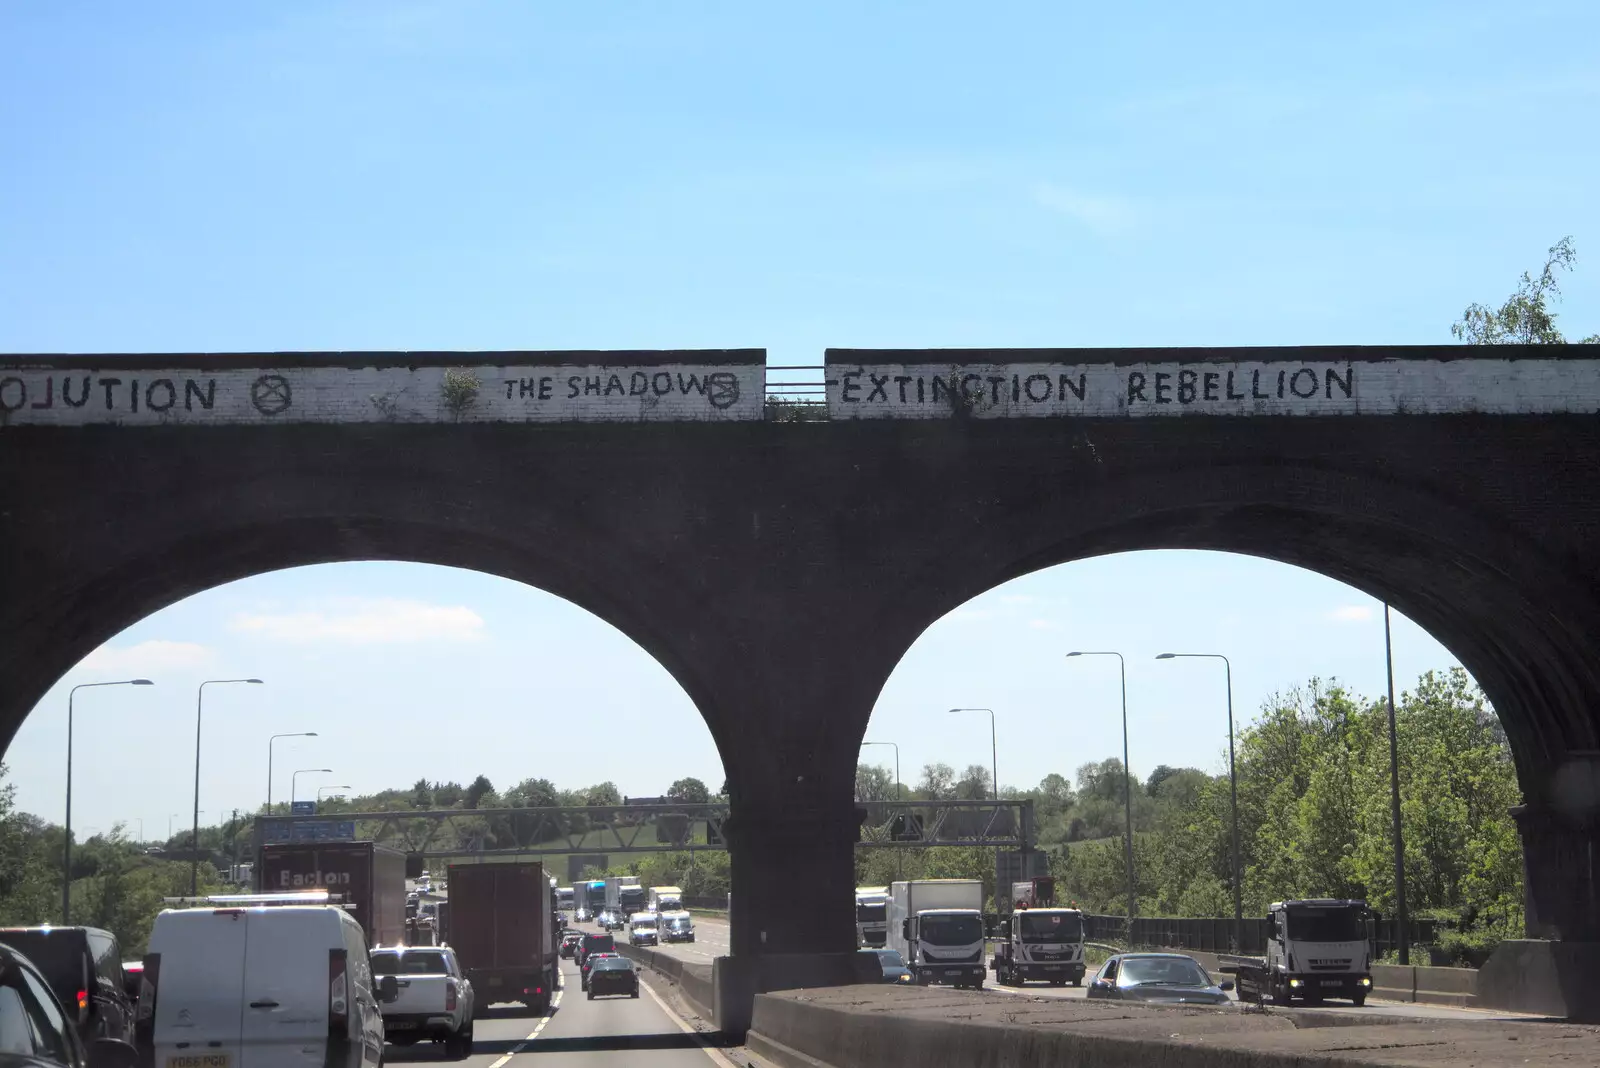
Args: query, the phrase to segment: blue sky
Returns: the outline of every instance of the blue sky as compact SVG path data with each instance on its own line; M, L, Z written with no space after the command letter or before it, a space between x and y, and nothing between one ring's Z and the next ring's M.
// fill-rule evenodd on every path
M825 346L1440 343L1467 302L1499 300L1560 236L1574 235L1581 257L1560 312L1571 333L1600 330L1600 147L1600 8L1574 3L1346 5L1335 14L1270 5L903 5L394 3L10 4L0 11L0 248L0 351L766 346L775 363L815 363ZM693 710L659 670L612 631L550 598L483 577L383 564L263 576L171 608L110 643L73 681L124 668L163 676L156 691L97 691L83 714L115 718L116 729L81 750L79 826L138 816L152 835L188 803L193 679L226 670L269 677L269 687L214 693L216 745L202 807L250 806L265 791L264 734L315 716L330 725L304 758L360 788L430 777L548 775L568 785L608 776L632 792L652 792L680 770L714 779L718 762ZM905 764L983 759L983 726L926 710L992 704L1050 734L1001 737L1001 779L1018 784L1117 750L1111 665L1054 660L1071 644L1117 645L1141 658L1166 645L1209 644L1235 656L1239 709L1313 674L1342 676L1374 693L1381 679L1381 632L1351 590L1263 562L1200 556L1110 558L1021 580L930 630L886 691L872 730L896 734ZM1129 674L1135 767L1210 761L1223 738L1195 701L1207 683L1196 665L1143 665ZM6 756L26 807L57 816L63 698L50 694ZM542 750L550 726L583 733L602 714L656 733L661 749L610 748L598 775ZM907 668L921 655L984 664L962 693L924 689ZM1403 679L1449 656L1406 627L1397 638ZM453 721L480 723L482 744L439 748L428 734ZM550 655L534 683L517 660L531 640ZM128 789L133 769L172 768L172 781Z

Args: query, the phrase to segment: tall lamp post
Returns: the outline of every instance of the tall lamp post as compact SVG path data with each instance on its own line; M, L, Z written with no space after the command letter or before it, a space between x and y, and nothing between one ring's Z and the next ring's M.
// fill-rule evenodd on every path
M269 817L272 813L273 765L273 745L279 738L308 737L318 737L317 732L298 732L274 734L269 737L268 784L267 790L266 813Z
M317 768L313 769L300 769L292 773L291 780L291 809L297 797L297 783L298 775L306 773L332 773L332 769L326 768Z
M1131 774L1129 764L1126 695L1125 658L1117 651L1073 651L1066 654L1069 658L1081 656L1116 656L1119 662L1119 675L1121 683L1121 705L1124 766L1123 790L1125 802L1125 856L1128 904L1128 929L1131 936L1136 907L1135 881L1132 842L1131 788L1127 780Z
M1385 601L1384 613L1387 678L1389 741L1391 768L1391 810L1394 851L1397 926L1396 935L1400 965L1409 965L1409 942L1404 860L1404 843L1402 829L1400 789L1398 766L1396 715L1394 692L1394 677L1390 615L1390 605Z
M997 755L995 717L994 711L989 708L951 708L948 713L954 714L964 712L987 712L991 720L991 754L994 797L998 804L999 796L999 789L997 769ZM1000 865L1001 848L997 845L995 849L995 866L996 880L993 894L997 909L1000 896Z
M1231 675L1231 663L1225 655L1206 653L1169 653L1158 653L1157 660L1188 658L1219 659L1224 663L1227 692L1229 747L1229 767L1231 798L1231 839L1233 896L1235 919L1233 931L1234 952L1239 952L1242 945L1242 880L1236 769L1235 762L1235 729L1232 700Z
M237 683L259 685L263 684L263 680L257 678L235 679L205 680L198 685L197 696L195 774L193 810L193 835L191 843L191 897L197 896L198 886L198 822L200 811L198 805L200 782L201 750L201 732L204 690L206 686L216 684L233 684Z
M896 799L903 801L903 787L900 776L900 763L897 743L885 741L863 741L860 746L889 746L894 749L895 759L895 773ZM897 873L903 876L903 850L896 850Z
M889 746L894 749L895 757L896 799L903 800L903 789L900 779L900 767L898 746L895 742L879 741L863 741L860 746Z
M995 723L995 715L993 710L989 708L953 708L948 710L951 714L965 712L987 712L991 720L991 754L994 797L998 801L999 797L996 753L997 755Z
M70 900L72 829L71 821L73 750L73 700L77 690L85 688L128 685L141 686L154 685L151 680L139 678L105 682L78 684L69 689L66 778L66 788L62 890L62 926L70 925Z

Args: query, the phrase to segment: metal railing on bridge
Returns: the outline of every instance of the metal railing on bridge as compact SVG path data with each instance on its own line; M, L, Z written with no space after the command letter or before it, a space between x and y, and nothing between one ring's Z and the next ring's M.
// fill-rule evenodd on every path
M660 852L726 848L724 826L730 811L727 804L677 804L670 803L566 808L460 809L256 817L256 844L368 841L423 857ZM866 814L861 830L861 844L892 847L979 846L1018 849L1033 844L1033 802L1023 801L868 802L861 805Z
M824 368L819 366L779 365L767 367L764 414L767 421L787 422L827 421L828 417Z

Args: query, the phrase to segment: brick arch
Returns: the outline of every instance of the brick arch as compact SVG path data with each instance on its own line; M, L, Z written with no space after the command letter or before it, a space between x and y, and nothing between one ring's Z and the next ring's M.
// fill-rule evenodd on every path
M535 545L506 543L492 536L405 519L369 517L323 516L219 528L146 545L122 561L89 574L65 596L36 606L28 625L11 644L7 691L0 699L0 753L28 713L52 686L87 654L129 626L181 600L234 581L298 566L378 560L454 567L500 577L549 593L611 624L664 667L694 701L696 667L679 655L666 629L639 603L623 603L606 583L594 581L585 563L560 552L541 554ZM712 721L706 720L722 756L722 742Z

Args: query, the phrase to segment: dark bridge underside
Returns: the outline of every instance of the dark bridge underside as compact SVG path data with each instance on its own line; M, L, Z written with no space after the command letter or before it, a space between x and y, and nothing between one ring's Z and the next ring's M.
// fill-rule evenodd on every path
M1149 548L1203 548L1247 553L1305 566L1388 600L1444 642L1482 683L1510 735L1529 808L1522 818L1535 929L1572 938L1596 939L1593 812L1580 801L1600 740L1600 425L1594 418L1457 416L695 425L0 429L0 741L7 741L42 694L85 654L129 624L189 594L245 576L297 564L396 558L470 568L526 582L572 600L627 632L675 675L705 716L729 773L735 896L751 903L735 920L736 953L852 948L853 776L858 745L880 688L906 649L933 620L994 585L1038 568L1098 554ZM803 878L816 908L797 919L782 888Z

